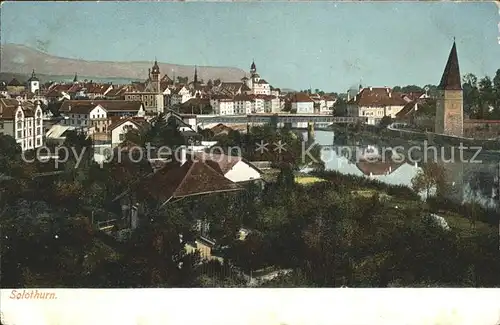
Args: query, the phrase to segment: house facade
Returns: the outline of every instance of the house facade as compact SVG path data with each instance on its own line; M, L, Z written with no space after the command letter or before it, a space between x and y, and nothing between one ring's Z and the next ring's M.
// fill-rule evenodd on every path
M384 116L388 116L395 119L398 114L408 102L403 98L403 93L393 92L391 88L386 87L380 88L369 87L360 89L359 93L347 102L347 110L348 116L357 117L368 117L368 124L374 125L379 123Z
M0 99L0 134L11 135L19 145L23 151L36 149L37 148L43 146L43 126L42 109L39 103L34 104L29 102L25 102L21 103L14 99Z
M108 133L108 127L114 120L129 117L145 117L145 110L144 106L141 102L131 101L110 100L94 101L90 100L72 101L65 101L61 106L60 112L64 119L63 125L79 128L88 133Z
M297 114L313 114L314 112L314 102L307 94L303 93L297 93L293 95L291 102L291 110Z

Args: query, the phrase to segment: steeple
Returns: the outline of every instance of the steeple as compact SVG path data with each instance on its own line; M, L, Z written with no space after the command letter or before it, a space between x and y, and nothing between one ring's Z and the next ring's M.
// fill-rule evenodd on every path
M197 66L195 66L194 79L194 83L198 83L197 68Z
M76 71L75 74L73 81L74 83L78 82L78 79Z
M452 48L449 55L448 60L439 85L437 89L444 90L462 90L460 73L459 68L458 56L457 53L455 40L454 40Z
M256 66L254 61L253 59L250 70L251 73L255 73L256 71Z

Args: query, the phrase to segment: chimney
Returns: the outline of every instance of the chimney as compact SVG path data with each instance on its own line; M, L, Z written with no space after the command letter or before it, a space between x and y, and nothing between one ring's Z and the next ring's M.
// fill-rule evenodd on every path
M347 101L350 101L351 96L350 95L350 90L348 90L347 93Z

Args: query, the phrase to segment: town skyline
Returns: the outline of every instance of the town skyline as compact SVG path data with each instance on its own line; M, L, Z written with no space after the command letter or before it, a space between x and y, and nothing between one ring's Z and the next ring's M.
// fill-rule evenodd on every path
M438 81L450 47L455 36L464 75L469 72L481 76L494 74L500 51L498 40L498 10L494 3L362 3L320 2L304 4L300 3L238 3L234 4L196 3L179 4L173 3L4 3L2 10L2 44L13 43L26 45L57 56L87 60L112 61L155 61L176 64L206 66L235 67L247 71L252 60L256 61L260 71L270 82L283 88L302 89L308 88L341 91L360 83L375 86L390 86L410 84L433 84ZM403 32L402 23L412 30ZM78 42L68 35L78 35ZM22 30L15 26L26 25ZM294 17L293 23L286 17Z

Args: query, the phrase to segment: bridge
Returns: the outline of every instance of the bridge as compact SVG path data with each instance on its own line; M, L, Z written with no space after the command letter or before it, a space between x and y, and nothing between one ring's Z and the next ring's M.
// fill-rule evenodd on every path
M337 117L330 115L308 114L251 114L247 115L225 115L221 116L207 115L197 115L197 123L200 125L216 123L229 124L265 123L277 124L282 123L327 123L331 124L336 123L348 124L365 123L367 122L367 117Z

